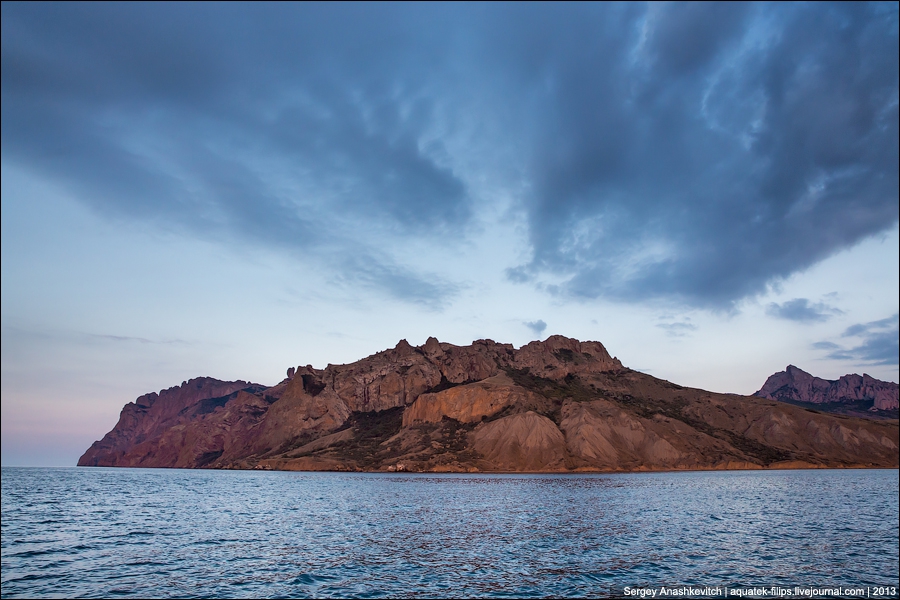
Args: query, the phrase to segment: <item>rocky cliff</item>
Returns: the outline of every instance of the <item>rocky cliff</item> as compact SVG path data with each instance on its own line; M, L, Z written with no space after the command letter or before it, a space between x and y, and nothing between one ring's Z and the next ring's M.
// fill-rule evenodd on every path
M186 452L190 454L183 463L201 467L204 463L202 447L184 448L168 447L160 444L160 440L171 434L172 430L184 430L188 424L202 421L204 416L238 397L240 390L248 394L265 390L265 386L242 381L224 382L212 378L203 377L184 382L179 386L141 396L124 406L117 424L103 439L94 443L79 460L78 464L86 466L142 466L149 455L155 457L158 452ZM200 453L193 452L199 449Z
M877 416L886 416L896 418L899 404L898 383L887 382L875 379L866 374L847 374L836 380L828 380L816 377L792 365L788 365L785 371L776 373L769 377L763 386L755 395L764 398L802 405L817 405L818 409L845 414L858 414L865 410Z
M270 388L249 383L198 379L127 404L116 427L86 452L78 465L335 470L500 471L610 471L795 467L898 466L898 422L829 415L771 400L713 393L684 387L624 368L601 344L556 336L518 348L484 339L461 347L431 339L417 348L402 340L396 347L347 365L290 367L287 379Z

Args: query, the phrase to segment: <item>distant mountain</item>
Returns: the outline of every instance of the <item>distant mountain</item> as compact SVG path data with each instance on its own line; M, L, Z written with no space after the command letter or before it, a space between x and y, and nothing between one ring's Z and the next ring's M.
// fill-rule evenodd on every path
M425 471L617 471L811 467L898 467L899 422L830 415L766 399L716 393L684 387L626 368L599 343L554 336L519 348L482 339L466 347L431 339L417 348L402 340L397 346L348 365L290 367L285 380L273 387L201 378L127 404L116 427L82 456L78 465L107 466L314 470Z
M898 418L898 384L875 379L868 375L849 374L841 377L837 380L828 380L816 377L790 364L785 371L776 373L769 377L763 386L755 395L759 397L810 407L833 413L890 418Z

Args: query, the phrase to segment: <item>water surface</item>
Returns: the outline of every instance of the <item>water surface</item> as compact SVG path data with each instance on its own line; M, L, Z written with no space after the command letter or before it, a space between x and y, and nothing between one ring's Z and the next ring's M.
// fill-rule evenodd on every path
M696 585L703 586L853 586L898 585L898 470L747 471L601 475L473 475L308 473L79 468L2 468L2 597L60 597L333 597L464 596L490 597L601 596L621 592L624 586Z

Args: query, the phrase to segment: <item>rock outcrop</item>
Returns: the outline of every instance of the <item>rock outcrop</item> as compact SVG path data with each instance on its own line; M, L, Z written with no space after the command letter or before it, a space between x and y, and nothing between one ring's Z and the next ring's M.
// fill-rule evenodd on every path
M516 385L506 374L502 373L475 383L457 386L435 393L423 393L404 411L402 422L404 427L421 423L438 423L447 418L463 423L471 423L480 422L483 418L493 416L508 406L539 400L533 393Z
M315 369L309 365L288 368L286 379L273 387L201 378L127 404L116 427L82 456L79 465L205 468L247 468L309 470L474 471L613 471L799 467L898 466L898 422L831 415L767 399L718 394L682 387L623 367L601 344L556 336L518 348L481 339L468 346L455 346L430 338L418 348L403 340L394 347L351 364ZM838 383L862 397L885 403L882 383L865 376L831 382L795 376L803 398L828 397L831 383Z
M874 411L897 411L900 406L900 394L897 383L887 382L875 379L866 374L847 374L836 380L828 380L816 377L790 364L785 371L776 373L769 377L763 386L755 395L764 398L793 403L824 405L832 405L823 408L836 412L848 412L841 409L868 409Z

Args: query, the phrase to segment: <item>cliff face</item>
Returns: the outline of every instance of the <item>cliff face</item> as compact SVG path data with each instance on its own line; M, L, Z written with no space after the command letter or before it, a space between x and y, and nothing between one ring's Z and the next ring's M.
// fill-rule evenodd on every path
M685 388L625 368L601 344L555 336L520 348L483 339L462 348L430 338L419 348L402 341L395 347L348 365L289 368L287 379L270 389L246 383L198 379L126 405L117 427L85 453L78 465L287 469L310 470L545 471L755 468L787 466L898 466L898 421L876 421L823 414L770 400L719 394Z
M77 463L84 466L141 466L140 449L144 446L155 448L159 439L173 429L188 423L200 421L204 416L233 399L239 390L260 391L266 387L242 381L224 382L211 378L201 377L184 382L179 386L141 396L124 406L117 424L103 439L94 443Z
M835 381L816 377L790 364L785 371L776 373L769 377L763 386L755 395L761 397L786 402L822 405L833 405L825 408L835 412L847 412L846 408L879 411L897 411L899 404L898 384L875 379L866 374L862 375L852 374L846 375Z

